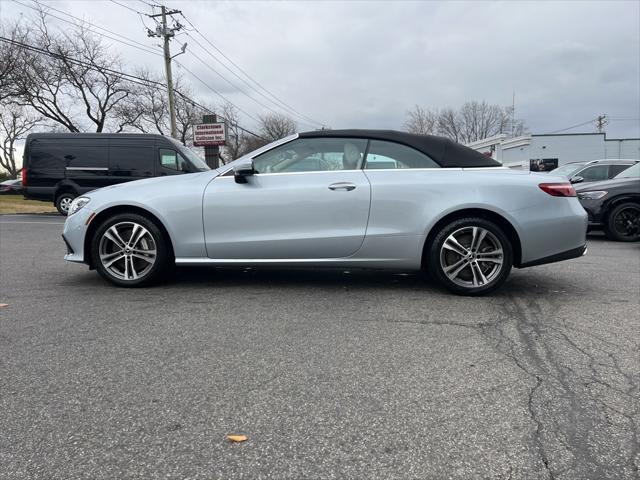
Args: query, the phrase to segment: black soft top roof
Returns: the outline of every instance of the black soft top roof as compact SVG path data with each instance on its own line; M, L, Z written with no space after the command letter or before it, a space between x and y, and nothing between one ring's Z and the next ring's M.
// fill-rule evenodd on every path
M412 134L400 131L388 130L350 129L346 130L322 130L299 133L299 138L336 137L361 138L388 141L399 143L412 147L426 154L443 167L499 167L500 163L472 149L452 141L446 138L437 136Z

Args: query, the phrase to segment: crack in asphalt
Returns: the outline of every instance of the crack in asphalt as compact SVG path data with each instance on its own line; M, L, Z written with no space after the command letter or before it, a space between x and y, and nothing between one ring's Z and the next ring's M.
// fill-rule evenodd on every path
M482 334L492 342L495 350L511 360L516 367L533 380L534 384L529 388L527 409L535 428L531 441L549 478L556 479L565 476L569 478L640 478L638 462L640 455L638 439L638 415L640 411L639 385L638 376L626 373L613 353L607 350L605 346L618 346L590 334L591 341L598 339L602 345L592 344L588 351L570 338L566 321L560 322L566 331L549 322L557 322L552 313L559 308L547 300L537 299L526 301L511 297L508 302L501 306L502 318L491 324L478 325ZM629 439L615 437L601 427L612 426L608 410L623 418ZM564 360L563 350L587 358L588 374L580 373ZM603 447L591 437L604 436L611 451L618 450L617 464L600 462ZM615 395L618 401L622 398L623 409L616 407L588 387L594 384L603 387L609 395ZM626 388L620 388L602 378L602 366L611 370L616 378L623 378ZM605 355L609 362L596 359L597 354Z
M626 372L615 354L621 346L593 332L570 325L567 319L556 315L562 306L561 301L547 295L532 299L525 299L514 296L494 302L499 314L496 321L473 322L417 320L391 320L386 322L457 327L478 331L495 351L507 358L532 381L527 394L527 412L534 426L531 436L531 447L537 454L546 477L552 480L563 478L588 478L597 479L640 478L640 374ZM604 461L603 448L615 457L613 463ZM581 346L579 338L584 338L589 346ZM612 415L617 416L622 422L613 420ZM640 353L640 343L635 347Z
M610 349L618 350L621 346L594 333L570 326L566 320L555 315L562 305L546 297L525 300L513 296L494 304L498 311L498 320L490 322L473 322L417 320L389 320L385 322L458 327L478 331L495 351L507 358L532 381L527 394L527 412L534 426L531 436L531 447L537 454L546 477L551 480L563 478L584 478L597 479L640 478L640 448L638 426L640 422L640 374L627 373ZM626 439L605 430L608 427L620 429L620 425L610 419L612 413L624 419ZM623 408L618 408L593 390L594 385L604 389L618 401L622 400ZM611 464L602 461L601 444L604 440L618 463ZM624 389L603 377L607 371L625 384ZM589 340L588 348L580 345L571 335L583 336Z

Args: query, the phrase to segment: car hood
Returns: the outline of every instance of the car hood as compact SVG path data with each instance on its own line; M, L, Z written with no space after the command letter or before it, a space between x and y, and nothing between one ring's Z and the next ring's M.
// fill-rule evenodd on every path
M209 170L209 171L167 176L156 177L132 181L108 186L88 192L85 196L93 196L97 194L118 192L121 193L126 193L130 191L134 191L149 187L165 187L177 186L194 182L199 182L203 177L207 177L211 180L220 174L215 170Z
M619 179L613 179L595 182L591 182L582 184L574 184L575 192L582 192L599 190L603 190L609 188L637 185L637 186L640 191L640 178L621 178Z

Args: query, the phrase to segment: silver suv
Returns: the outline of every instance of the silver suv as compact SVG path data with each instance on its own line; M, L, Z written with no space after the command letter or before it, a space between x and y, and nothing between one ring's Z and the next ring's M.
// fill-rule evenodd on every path
M639 162L640 160L630 159L604 159L590 161L569 163L553 170L548 173L553 174L566 176L573 183L586 183L611 179L623 171Z

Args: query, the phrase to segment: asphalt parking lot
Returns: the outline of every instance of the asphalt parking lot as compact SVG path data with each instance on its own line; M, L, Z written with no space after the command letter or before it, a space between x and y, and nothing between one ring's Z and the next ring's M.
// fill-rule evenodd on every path
M0 478L86 479L163 478L398 478L611 479L640 478L640 244L612 243L597 235L590 238L588 256L561 263L515 271L500 292L485 298L454 297L417 275L328 271L321 272L209 269L180 269L173 282L149 289L125 290L108 285L86 267L63 262L62 219L56 216L0 216L0 302L9 305L0 309ZM225 438L229 434L246 434L248 441L234 445Z

